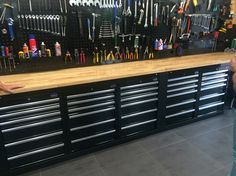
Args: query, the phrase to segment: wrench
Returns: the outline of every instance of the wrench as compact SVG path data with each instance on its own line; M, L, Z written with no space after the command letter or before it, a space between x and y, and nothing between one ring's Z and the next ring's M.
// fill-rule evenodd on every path
M122 15L125 16L126 16L126 0L124 0L124 5Z
M144 16L144 10L142 8L140 11L140 15L138 23L139 24L143 23L142 22L142 20Z
M60 35L61 34L60 27L60 16L58 15L56 15L57 27L57 35Z
M51 15L49 15L50 26L51 30L50 32L53 33L55 32L53 20L53 16Z
M57 20L56 15L53 15L54 28L55 30L54 29L54 34L57 35L58 33L57 24Z
M59 0L59 4L61 13L63 13L62 3L61 0Z
M18 12L20 12L21 11L20 0L17 0L18 8Z
M21 16L19 15L17 15L17 16L19 23L19 28L22 28L21 20Z
M38 15L35 16L36 20L36 30L39 31L40 30L39 17Z
M41 32L42 30L43 32L43 16L41 15L39 15L40 27L39 26Z
M31 13L32 11L32 2L33 1L29 0L29 9Z
M131 0L128 0L128 8L126 12L126 16L131 16L132 15L131 6Z
M149 0L146 0L146 12L145 23L144 27L147 28L148 26L148 16L149 4Z
M36 30L36 20L35 15L32 15L33 26L33 30Z
M26 29L29 30L29 24L28 17L29 19L28 15L25 15L26 25Z
M154 7L153 0L151 0L151 12L150 21L150 25L153 26L153 9Z
M137 16L137 12L138 4L137 0L135 0L134 4L135 2L135 10L134 17L136 20Z
M50 32L50 25L47 23L49 19L49 16L47 15L43 15L43 26L44 26L42 31L46 32Z
M33 25L32 16L30 15L28 15L30 27L29 26L30 30L33 30Z
M91 23L89 18L87 19L88 29L88 36L89 34L88 39L91 40L92 40L91 31Z
M64 1L65 12L67 15L67 1L65 0Z
M118 7L121 8L122 6L122 0L119 0L119 4Z
M155 13L154 22L154 26L157 27L158 25L158 18L159 14L158 16L159 12L158 10L159 8L159 4L157 3L154 4L155 9Z

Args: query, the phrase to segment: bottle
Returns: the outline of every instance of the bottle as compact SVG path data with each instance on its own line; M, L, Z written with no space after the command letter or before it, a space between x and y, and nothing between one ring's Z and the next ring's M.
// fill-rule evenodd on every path
M26 43L24 43L23 48L24 58L29 59L30 58L29 49Z
M30 49L32 52L32 56L33 58L38 57L37 46L35 36L32 34L30 34L29 37L29 43Z
M5 47L5 54L7 58L9 55L9 48L7 47Z
M6 56L5 51L5 47L3 46L1 46L1 56L4 57Z
M46 57L47 56L46 51L46 46L44 42L42 42L41 45L41 55L42 57Z
M62 56L61 45L57 42L56 41L55 48L55 55L59 57L60 56Z
M157 38L154 43L154 50L158 50L159 44L159 42Z

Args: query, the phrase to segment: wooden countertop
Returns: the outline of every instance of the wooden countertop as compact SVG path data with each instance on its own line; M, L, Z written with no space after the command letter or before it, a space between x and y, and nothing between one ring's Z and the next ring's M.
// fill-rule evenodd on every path
M209 54L194 55L190 56L176 57L158 60L148 60L136 62L122 63L118 64L98 66L79 68L67 69L55 71L42 72L38 73L22 74L3 76L0 76L0 80L5 83L20 83L26 86L21 89L15 90L15 93L20 93L34 91L42 90L61 87L77 85L102 81L124 78L158 73L199 67L212 65L229 63L230 59L234 56L232 54L218 53L211 53ZM7 95L3 92L0 92L0 95Z

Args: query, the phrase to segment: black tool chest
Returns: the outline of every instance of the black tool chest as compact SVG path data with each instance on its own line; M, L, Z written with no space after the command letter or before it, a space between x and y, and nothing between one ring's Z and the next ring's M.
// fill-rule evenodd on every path
M223 112L229 71L228 65L217 65L207 67L156 74L89 84L24 94L5 96L1 97L0 114L0 146L1 150L0 163L4 163L0 166L1 173L8 175L12 175L45 165L52 162L56 162L97 150L149 134L159 132L177 126L203 119Z

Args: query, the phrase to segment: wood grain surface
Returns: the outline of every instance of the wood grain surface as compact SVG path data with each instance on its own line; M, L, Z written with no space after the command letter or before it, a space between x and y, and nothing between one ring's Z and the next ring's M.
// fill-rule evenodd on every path
M118 79L151 74L159 73L199 67L212 65L229 63L230 59L234 56L232 54L218 53L209 53L211 54L206 54L187 56L170 58L158 60L148 60L136 62L123 63L110 65L98 66L79 68L67 69L55 71L42 72L38 73L22 74L3 76L0 76L0 80L5 83L20 83L26 86L21 89L15 90L15 93L19 93L35 91L61 87L77 85L102 81ZM0 95L6 95L6 93L0 91Z

